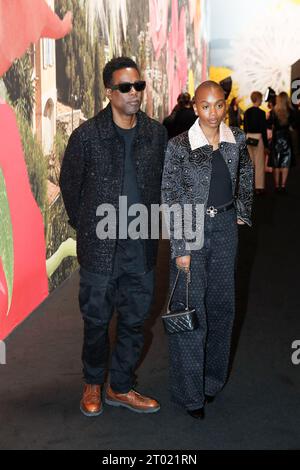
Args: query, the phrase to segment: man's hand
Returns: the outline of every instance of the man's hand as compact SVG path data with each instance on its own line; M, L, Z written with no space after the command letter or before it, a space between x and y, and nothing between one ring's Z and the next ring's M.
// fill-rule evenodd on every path
M241 225L245 225L245 222L240 219L237 219L237 224Z
M180 269L189 270L190 267L191 257L190 255L186 256L178 257L176 259L176 264L179 270Z

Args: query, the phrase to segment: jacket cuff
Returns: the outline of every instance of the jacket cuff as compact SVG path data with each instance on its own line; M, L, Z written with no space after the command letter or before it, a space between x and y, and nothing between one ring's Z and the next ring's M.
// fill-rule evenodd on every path
M191 251L188 249L186 241L182 239L183 240L174 240L174 239L170 241L171 249L171 257L172 259L183 256L187 256L191 254Z

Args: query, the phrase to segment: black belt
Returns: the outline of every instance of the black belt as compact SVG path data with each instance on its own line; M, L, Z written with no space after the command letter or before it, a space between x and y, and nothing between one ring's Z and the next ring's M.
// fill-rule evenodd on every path
M207 207L206 212L206 214L210 216L211 217L216 217L214 216L220 213L225 212L233 208L234 207L234 203L233 201L231 202L226 204L222 206L214 207L216 206L211 206Z

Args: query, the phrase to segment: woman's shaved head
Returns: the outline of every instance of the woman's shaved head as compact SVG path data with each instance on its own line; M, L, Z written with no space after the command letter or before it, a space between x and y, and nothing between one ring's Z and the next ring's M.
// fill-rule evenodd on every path
M195 98L197 98L197 96L200 92L201 94L204 92L208 91L212 89L219 90L223 95L225 100L225 93L222 87L218 83L214 81L209 80L201 83L197 88L195 94Z

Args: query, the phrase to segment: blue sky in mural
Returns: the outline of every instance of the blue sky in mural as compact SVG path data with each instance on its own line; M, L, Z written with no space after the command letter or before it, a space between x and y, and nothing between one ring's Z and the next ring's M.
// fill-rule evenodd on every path
M264 15L268 9L278 5L278 0L209 0L210 20L210 65L217 66L231 66L230 61L230 41L237 37L247 23L251 22L252 18L258 15Z

